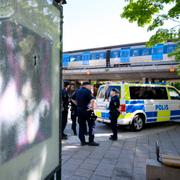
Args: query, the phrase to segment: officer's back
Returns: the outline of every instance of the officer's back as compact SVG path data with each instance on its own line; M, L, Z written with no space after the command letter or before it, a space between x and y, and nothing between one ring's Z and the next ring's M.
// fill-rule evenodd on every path
M77 108L80 109L86 110L88 109L88 105L92 98L92 95L90 90L84 87L81 87L77 92L76 96L77 104Z

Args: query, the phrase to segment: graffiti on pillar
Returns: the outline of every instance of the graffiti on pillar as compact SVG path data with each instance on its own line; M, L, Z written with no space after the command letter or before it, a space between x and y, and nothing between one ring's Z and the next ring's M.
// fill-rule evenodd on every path
M1 34L0 39L0 165L21 154L34 145L43 141L51 136L52 130L51 118L52 114L51 103L52 105L51 86L51 60L52 42L46 38L42 37L23 26L9 21L0 21L0 30Z

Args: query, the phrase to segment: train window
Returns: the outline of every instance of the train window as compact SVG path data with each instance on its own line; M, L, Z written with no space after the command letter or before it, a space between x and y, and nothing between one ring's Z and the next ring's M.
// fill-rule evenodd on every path
M99 59L99 53L96 53L96 59Z
M70 62L72 62L76 61L76 56L70 56Z
M91 53L90 59L93 60L97 59L96 58L96 53Z
M170 53L174 51L175 49L175 45L167 45L167 53Z
M139 49L132 49L131 52L131 56L140 56L141 54L141 50Z
M81 61L82 60L82 56L81 55L77 55L76 58L77 61Z
M116 58L120 57L120 52L118 51L112 51L111 54L111 58Z
M120 55L122 57L129 57L130 53L129 54L129 50L121 50Z
M143 48L142 53L142 55L147 56L145 55L150 55L151 54L150 51L152 49L148 48Z
M87 53L83 54L82 56L82 60L86 60L84 61L90 60L90 53L85 54Z
M105 59L105 53L101 52L100 54L99 52L99 59Z
M157 47L153 47L152 53L155 54L162 54L163 52L163 47L161 47L155 46Z

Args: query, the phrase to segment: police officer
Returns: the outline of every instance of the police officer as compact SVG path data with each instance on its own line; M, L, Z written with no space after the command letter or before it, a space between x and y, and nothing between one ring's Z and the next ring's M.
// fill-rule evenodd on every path
M78 88L76 91L75 89L73 93L72 93L70 102L71 104L71 116L72 124L71 128L75 136L76 135L77 135L76 125L77 117L77 105L76 96Z
M111 130L112 128L113 135L111 135L109 139L112 140L116 140L118 139L117 134L117 120L120 113L118 109L119 109L120 103L118 93L119 95L119 91L116 89L112 89L110 93L111 99L110 103L109 108L110 117L109 117L111 121Z
M76 96L77 104L77 109L79 128L79 137L82 146L87 145L94 146L98 146L99 144L95 142L94 141L94 135L95 121L91 117L93 106L94 99L91 90L91 86L89 82L84 82L82 86L77 92ZM86 123L88 123L89 133L89 142L88 144L85 140L86 128Z
M65 128L67 123L68 113L69 100L68 89L70 85L71 84L67 81L65 81L64 84L64 89L62 91L62 139L67 139L67 136L64 132Z

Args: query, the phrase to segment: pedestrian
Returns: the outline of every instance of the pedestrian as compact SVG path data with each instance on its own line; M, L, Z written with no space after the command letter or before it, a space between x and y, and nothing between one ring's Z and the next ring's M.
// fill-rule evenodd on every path
M71 128L75 136L76 135L77 135L76 125L77 117L77 103L76 98L77 90L79 89L76 89L76 91L74 87L74 91L72 94L70 99L71 109L71 116L72 124Z
M67 136L64 132L65 128L66 128L68 116L68 112L69 100L68 89L70 85L71 84L67 81L65 81L64 84L64 89L62 91L62 139L67 139Z
M111 127L113 134L114 135L111 135L109 139L112 140L116 140L118 139L117 132L117 120L119 116L120 112L119 111L120 102L119 97L119 91L116 89L112 89L110 93L111 98L109 108L109 112L110 116L109 118L111 121Z
M84 82L82 86L77 92L76 96L77 104L77 109L79 128L79 137L82 146L87 145L94 146L98 146L99 144L94 141L94 133L95 123L94 119L92 115L94 104L94 98L91 91L91 84L88 82ZM86 129L86 125L88 122L89 134L89 142L87 143L85 139Z

